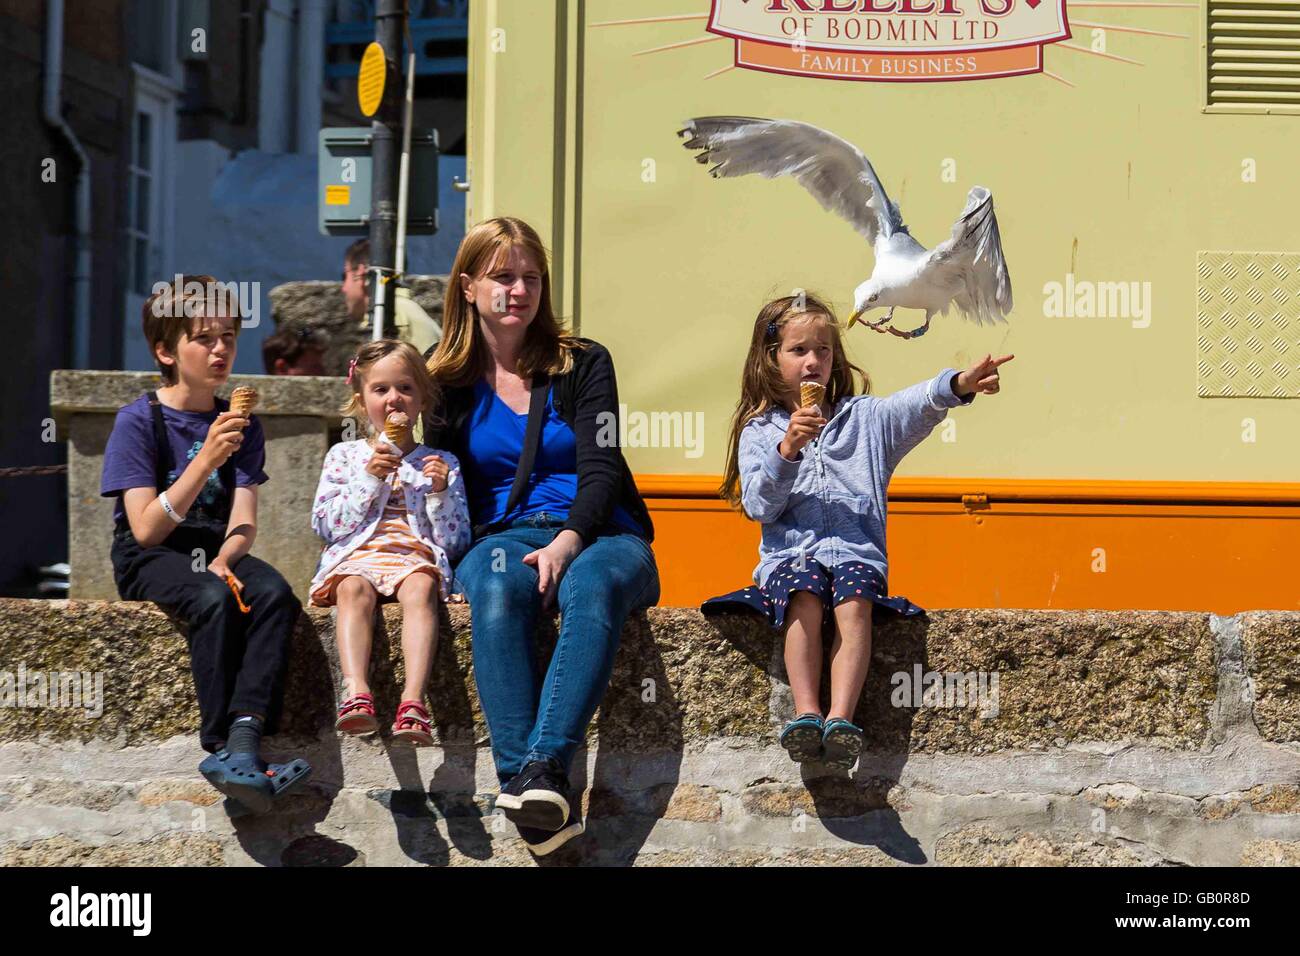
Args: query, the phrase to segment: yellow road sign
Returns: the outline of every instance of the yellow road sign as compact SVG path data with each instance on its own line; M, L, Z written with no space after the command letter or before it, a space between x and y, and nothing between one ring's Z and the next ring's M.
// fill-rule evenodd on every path
M379 107L383 95L386 78L386 64L383 49L377 42L371 42L364 51L359 70L357 91L360 110L367 117L373 116Z

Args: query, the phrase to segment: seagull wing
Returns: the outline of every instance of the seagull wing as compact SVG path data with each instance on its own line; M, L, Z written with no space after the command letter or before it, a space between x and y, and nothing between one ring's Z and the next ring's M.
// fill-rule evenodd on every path
M924 268L938 282L958 290L952 300L967 318L981 325L1003 321L1012 308L1011 282L1003 252L991 193L985 187L977 186L970 189L965 207L953 226L951 237L932 249Z
M790 174L825 207L845 219L873 246L878 236L906 230L897 207L889 198L867 157L850 143L825 130L803 122L747 117L711 116L688 119L678 136L689 136L683 144L686 149L700 149L695 159L702 164L717 163L708 170L713 177L758 174L768 179Z

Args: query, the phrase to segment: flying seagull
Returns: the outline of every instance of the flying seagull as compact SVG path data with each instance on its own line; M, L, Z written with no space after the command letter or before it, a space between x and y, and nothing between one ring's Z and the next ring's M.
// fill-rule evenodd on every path
M866 156L856 146L821 128L798 121L748 117L712 116L689 119L678 133L687 149L700 151L695 158L700 164L717 163L708 170L713 177L758 174L769 179L790 174L826 208L847 220L872 246L876 260L871 276L854 290L854 311L849 326L858 321L875 330L913 339L927 332L933 314L947 314L950 303L976 324L1004 322L1013 305L1011 285L989 189L973 186L949 239L928 250L914 239ZM891 325L894 310L899 307L925 310L925 325L908 332ZM860 318L874 308L888 308L888 313L876 323Z

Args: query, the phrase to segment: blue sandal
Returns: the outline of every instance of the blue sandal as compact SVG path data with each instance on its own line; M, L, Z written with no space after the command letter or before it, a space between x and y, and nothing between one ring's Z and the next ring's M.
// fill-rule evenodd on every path
M268 813L274 800L292 791L309 778L312 772L309 764L300 758L285 764L266 764L256 755L248 753L231 753L224 749L207 757L200 765L200 772L210 784L232 801L257 814Z
M818 761L821 757L823 734L823 720L818 714L806 713L797 716L785 725L781 732L779 740L782 747L787 750L792 760L800 763Z
M833 718L825 723L821 741L824 762L829 766L846 770L852 768L856 762L863 748L864 737L863 730L848 720L841 718Z

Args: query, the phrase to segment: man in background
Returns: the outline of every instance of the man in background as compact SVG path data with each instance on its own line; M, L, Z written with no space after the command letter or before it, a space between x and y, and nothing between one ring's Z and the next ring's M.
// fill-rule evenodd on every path
M394 286L394 292L389 298L385 333L410 343L422 354L441 340L441 322L429 316L413 298L409 289ZM371 306L367 271L370 264L370 248L368 239L358 239L346 249L342 279L342 290L350 318L359 325L366 324L366 318Z
M366 317L369 307L367 272L370 261L370 249L369 240L363 238L355 241L346 249L342 279L342 290L346 303L349 317L358 324Z

